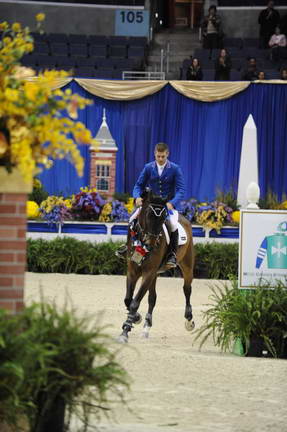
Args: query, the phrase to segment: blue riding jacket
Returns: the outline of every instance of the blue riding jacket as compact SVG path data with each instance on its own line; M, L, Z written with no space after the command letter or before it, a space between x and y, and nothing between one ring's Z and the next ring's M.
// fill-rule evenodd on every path
M154 161L146 164L139 176L133 190L133 197L136 198L140 197L146 187L150 188L154 194L163 197L168 197L171 204L176 208L184 197L185 190L185 186L181 169L178 165L167 160L167 162L161 175L159 176L156 162Z

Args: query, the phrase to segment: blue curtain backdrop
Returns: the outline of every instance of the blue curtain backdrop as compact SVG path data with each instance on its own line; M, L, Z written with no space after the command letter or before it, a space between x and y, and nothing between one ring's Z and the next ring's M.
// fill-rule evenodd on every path
M263 197L269 188L281 197L287 190L287 86L278 84L252 84L244 91L226 100L212 103L195 101L180 94L168 85L154 95L136 101L110 101L92 96L73 81L68 86L75 92L93 100L94 104L79 113L79 119L96 135L102 120L103 108L106 108L107 122L118 147L117 158L116 191L131 193L135 182L144 164L153 160L153 150L156 142L165 141L170 146L170 160L181 165L186 182L186 198L193 197L202 200L210 200L214 198L217 190L227 191L231 188L237 190L243 129L249 114L253 115L258 131L259 184ZM49 194L62 194L67 195L78 192L80 187L89 185L89 150L87 146L81 146L81 151L86 161L84 176L79 178L71 164L65 161L56 161L53 168L42 173L40 177Z

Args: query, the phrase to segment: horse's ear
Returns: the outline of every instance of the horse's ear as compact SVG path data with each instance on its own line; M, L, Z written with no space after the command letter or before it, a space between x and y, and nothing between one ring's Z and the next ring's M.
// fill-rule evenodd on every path
M142 193L141 194L141 198L144 200L149 197L150 197L150 195L152 192L150 188L146 187Z

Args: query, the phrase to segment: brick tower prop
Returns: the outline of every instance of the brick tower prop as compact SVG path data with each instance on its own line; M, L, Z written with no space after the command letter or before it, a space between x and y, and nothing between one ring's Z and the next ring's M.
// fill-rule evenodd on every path
M100 127L95 139L98 144L97 147L91 146L90 149L90 186L91 188L95 187L99 193L107 198L113 196L115 192L116 161L116 153L118 149L114 139L113 139L106 121L106 114L104 108L101 127Z

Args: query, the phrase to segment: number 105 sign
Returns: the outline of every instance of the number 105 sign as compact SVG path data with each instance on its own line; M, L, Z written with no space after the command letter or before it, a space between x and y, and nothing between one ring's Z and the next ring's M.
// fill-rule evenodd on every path
M287 211L265 210L241 210L240 231L239 266L239 287L245 289L258 284L260 280L267 281L275 287L277 281L281 281L287 288Z
M115 10L116 15L115 18L115 36L148 36L149 28L149 11L145 10L125 9Z

